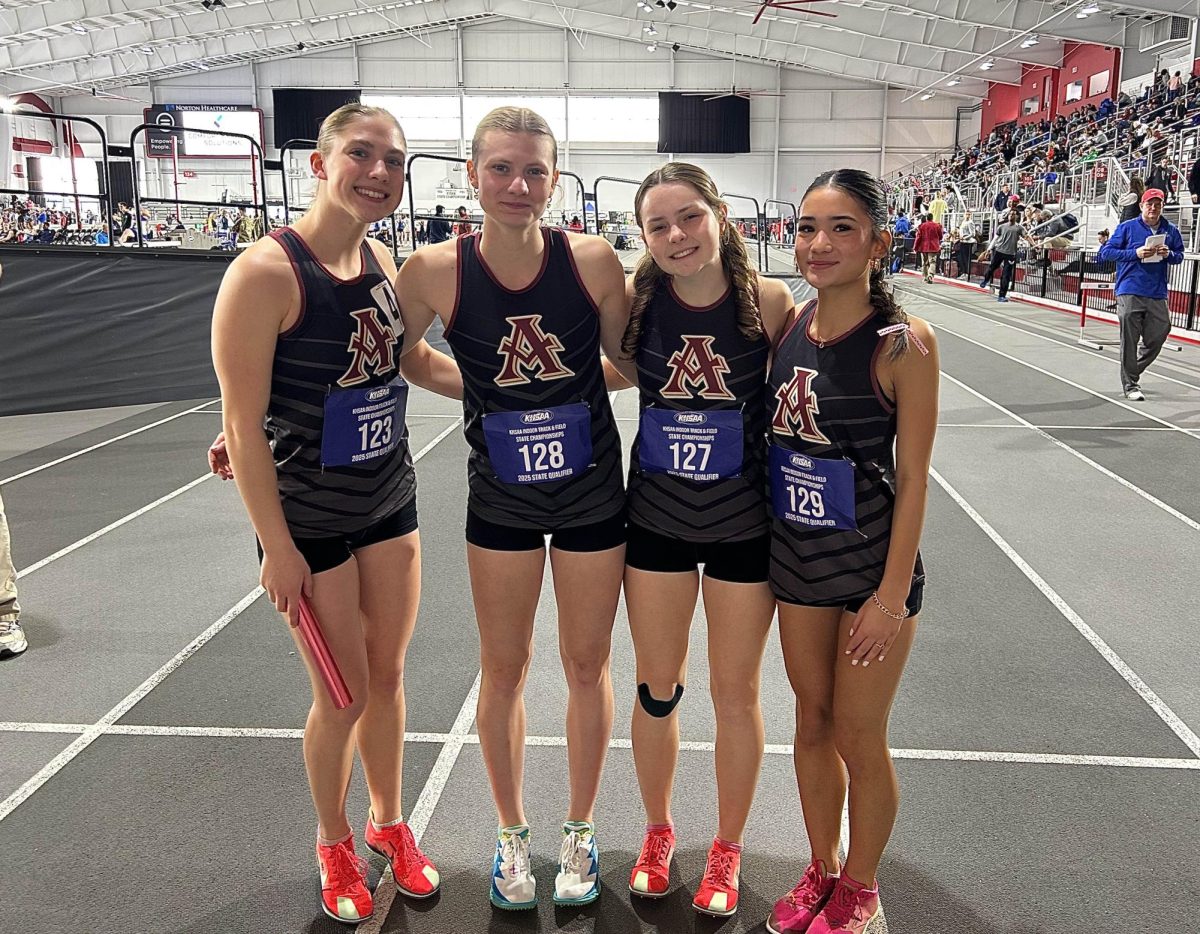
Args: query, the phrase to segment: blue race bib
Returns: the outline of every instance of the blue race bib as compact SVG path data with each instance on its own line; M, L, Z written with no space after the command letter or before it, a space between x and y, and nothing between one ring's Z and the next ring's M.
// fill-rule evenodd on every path
M849 460L817 459L770 444L770 481L773 512L777 517L793 524L819 529L857 530L854 466Z
M332 467L365 465L392 452L404 435L406 406L410 386L398 376L386 385L335 391L326 395L321 443L322 466Z
M641 414L639 433L639 460L641 469L648 473L663 473L700 482L710 482L740 475L743 461L743 419L740 410L677 411L647 406Z
M497 477L504 483L517 484L543 483L568 479L579 475L591 464L592 454L590 409L583 402L517 412L494 412L483 415L483 428L489 457Z

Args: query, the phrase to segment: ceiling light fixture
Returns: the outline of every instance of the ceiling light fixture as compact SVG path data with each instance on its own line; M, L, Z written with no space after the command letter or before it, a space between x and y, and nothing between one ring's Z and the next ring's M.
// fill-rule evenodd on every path
M86 34L88 31L86 27L79 23L72 24L72 29L77 33L82 34Z
M1083 8L1081 12L1085 14L1085 15L1089 15L1100 12L1100 7L1095 4L1089 4Z
M994 67L995 63L993 59L988 59L980 64L979 68L986 71L990 70Z
M1032 35L1023 40L1021 44L1021 49L1029 48L1035 45L1039 44L1039 39L1036 35Z
M652 43L647 46L647 51L650 53L655 53L657 50L657 43Z
M919 99L922 101L926 101L934 97L934 92L930 91L925 93L921 95Z
M961 79L957 77L954 77L947 81L947 86L956 86L961 83Z

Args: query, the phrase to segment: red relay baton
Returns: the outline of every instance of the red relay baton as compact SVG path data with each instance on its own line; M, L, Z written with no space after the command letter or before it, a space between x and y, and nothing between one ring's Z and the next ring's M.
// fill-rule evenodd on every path
M353 700L321 630L319 623L306 597L302 593L299 602L299 630L310 656L320 675L336 708L340 710L350 706Z

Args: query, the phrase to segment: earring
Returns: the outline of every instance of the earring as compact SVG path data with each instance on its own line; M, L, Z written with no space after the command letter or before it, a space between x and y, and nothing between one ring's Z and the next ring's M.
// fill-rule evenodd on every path
M876 272L880 271L882 267L882 263L880 258L876 257L871 261L871 265L870 267L872 272Z

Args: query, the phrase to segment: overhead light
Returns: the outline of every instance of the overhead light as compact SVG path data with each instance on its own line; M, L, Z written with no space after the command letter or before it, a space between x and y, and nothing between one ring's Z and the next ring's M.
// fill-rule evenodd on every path
M1090 15L1095 13L1100 12L1100 7L1095 4L1089 4L1080 11L1086 15Z
M655 53L657 50L657 43L652 43L647 46L647 51L650 53Z
M1021 44L1021 48L1029 48L1035 45L1039 44L1039 39L1035 34L1024 39Z
M954 77L947 81L947 86L956 86L961 83L961 79L957 77Z
M458 25L455 23L450 23L447 27L449 31L455 31L458 29Z
M208 70L210 66L202 61L197 61L193 63L196 68L200 70Z
M1075 14L1075 18L1080 19L1084 19L1088 18L1090 14L1085 11L1080 11Z
M646 34L653 36L653 35L657 35L657 30L652 23L644 27L643 30Z
M994 59L988 59L980 64L980 70L989 70L993 68L995 64Z
M137 49L137 51L145 55L153 55L154 51L148 46L142 46Z
M927 92L923 94L918 98L922 101L926 101L934 97L934 92Z
M79 23L72 24L72 29L76 32L80 34L86 34L88 31L86 27Z

